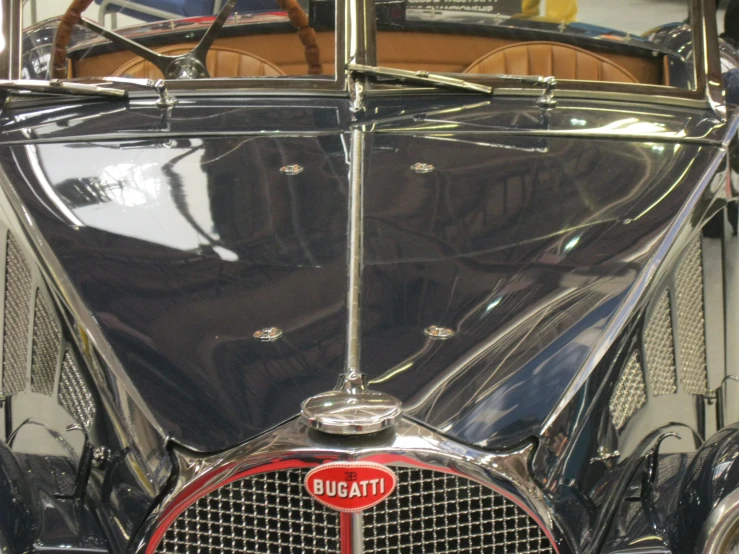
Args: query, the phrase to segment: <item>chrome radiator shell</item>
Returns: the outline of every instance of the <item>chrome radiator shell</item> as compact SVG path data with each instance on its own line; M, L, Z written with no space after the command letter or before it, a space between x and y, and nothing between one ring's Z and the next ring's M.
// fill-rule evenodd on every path
M310 431L296 419L252 442L219 455L204 457L177 449L178 477L171 490L152 515L146 527L137 540L136 553L156 554L160 542L171 525L195 502L223 486L253 474L312 466L340 460L358 460L379 462L394 469L410 468L444 473L489 489L508 500L533 520L546 537L552 548L540 551L568 552L540 490L530 479L527 466L534 447L533 443L516 450L503 453L491 453L453 442L438 434L403 418L398 424L395 431L364 438L360 443L353 439L338 440ZM364 551L361 514L338 514L343 520L341 529L352 528L351 536L342 536L341 552L360 553Z

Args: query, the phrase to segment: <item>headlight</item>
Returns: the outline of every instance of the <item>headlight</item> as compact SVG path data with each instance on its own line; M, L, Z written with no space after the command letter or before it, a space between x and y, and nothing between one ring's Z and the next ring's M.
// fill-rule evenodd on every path
M739 554L739 488L728 495L713 509L705 523L697 551L706 554Z

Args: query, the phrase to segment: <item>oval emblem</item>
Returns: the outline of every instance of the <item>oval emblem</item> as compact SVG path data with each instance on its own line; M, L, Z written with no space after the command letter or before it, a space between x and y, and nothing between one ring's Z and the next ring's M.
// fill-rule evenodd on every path
M305 481L306 489L313 498L325 506L341 512L358 512L371 507L381 502L392 493L396 485L397 479L395 473L387 467L379 464L368 462L334 462L313 468L307 475Z

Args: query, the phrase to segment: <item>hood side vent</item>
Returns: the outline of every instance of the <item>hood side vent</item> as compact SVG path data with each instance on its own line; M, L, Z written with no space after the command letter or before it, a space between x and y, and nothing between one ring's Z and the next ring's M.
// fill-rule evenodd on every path
M0 301L3 317L2 372L0 380L0 398L7 398L24 391L53 397L56 391L58 403L81 425L88 431L92 424L96 411L94 397L83 376L74 348L64 336L63 327L54 302L39 270L30 260L17 240L10 231L5 231L5 247L4 296Z
M6 244L6 258L4 308L4 331L2 372L2 396L11 396L25 389L27 377L28 337L32 280L31 269L14 237L8 232Z
M638 350L634 350L631 354L611 397L609 404L609 409L614 426L618 429L622 428L635 412L646 403L646 387L641 360Z
M90 430L95 414L95 406L93 397L82 376L77 362L69 347L65 352L61 372L58 397L60 405L85 429Z
M702 259L701 236L697 234L688 247L684 256L677 269L675 278L678 339L677 343L679 349L681 384L684 391L691 394L704 395L708 392L705 330L703 268Z
M61 344L61 333L55 318L49 308L48 304L40 290L37 288L34 312L33 343L32 349L31 390L52 397Z
M651 391L654 396L673 394L677 392L677 383L672 316L669 293L665 291L659 299L650 317L645 329L643 339L646 363L651 387Z

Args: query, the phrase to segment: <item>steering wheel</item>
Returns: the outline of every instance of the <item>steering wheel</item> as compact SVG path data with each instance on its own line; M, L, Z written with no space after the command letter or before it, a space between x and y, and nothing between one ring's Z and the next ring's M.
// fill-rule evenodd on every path
M164 55L143 46L82 17L82 13L91 5L94 0L72 0L70 6L62 17L54 38L50 74L51 79L65 78L67 71L67 51L74 26L79 24L154 64L163 74L166 79L193 79L210 77L206 67L206 56L213 43L233 9L237 0L228 0L218 14L197 45L188 53L177 56ZM279 9L286 11L291 23L298 31L298 36L304 48L306 61L308 66L308 75L322 74L322 66L315 31L309 24L308 16L296 0L276 0Z

